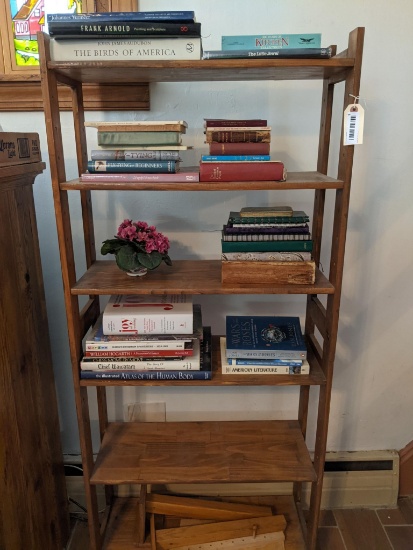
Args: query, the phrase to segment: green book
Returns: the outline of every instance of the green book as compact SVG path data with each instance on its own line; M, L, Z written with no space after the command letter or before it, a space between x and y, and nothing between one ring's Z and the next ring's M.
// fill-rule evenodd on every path
M269 223L290 224L305 223L309 221L309 216L303 211L293 211L292 216L282 216L266 217L254 216L250 217L242 216L241 217L240 212L231 211L229 215L228 223L231 224L262 224Z
M286 251L290 252L303 251L312 251L313 245L313 241L255 241L251 242L239 241L221 241L222 249L222 253L239 252L271 252Z
M102 146L106 145L117 146L128 146L132 145L136 146L157 145L181 145L181 132L165 131L152 131L144 132L140 131L112 132L108 132L98 131L97 136L98 145Z

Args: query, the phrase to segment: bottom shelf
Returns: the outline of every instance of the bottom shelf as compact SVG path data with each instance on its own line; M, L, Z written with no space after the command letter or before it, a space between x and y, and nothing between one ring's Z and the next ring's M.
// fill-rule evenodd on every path
M143 545L137 546L136 542L137 538L137 528L136 513L138 500L133 498L116 498L111 510L104 540L104 546L105 550L136 550L136 548L151 550L152 546L149 540ZM305 550L305 544L297 510L292 496L286 496L281 496L239 497L221 499L227 501L254 504L268 505L272 506L275 514L283 514L287 522L287 527L285 533L285 550Z

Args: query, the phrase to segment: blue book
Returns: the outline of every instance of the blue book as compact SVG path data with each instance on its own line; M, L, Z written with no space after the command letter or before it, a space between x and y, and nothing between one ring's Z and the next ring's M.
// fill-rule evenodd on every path
M109 173L175 173L176 171L177 161L122 161L99 160L95 161L88 161L87 166L88 173L98 173L102 172Z
M245 162L266 161L270 161L270 155L202 155L202 161L205 162L240 162L247 161Z
M231 358L226 358L229 365L259 366L286 366L301 367L303 363L303 360L271 359L261 359Z
M56 21L69 22L73 21L97 24L103 24L107 21L109 23L127 21L164 21L191 22L195 22L195 15L194 11L155 11L151 12L114 12L78 14L59 13L53 14L47 14L47 23Z
M203 327L204 337L200 343L201 347L201 365L199 370L187 371L189 370L135 371L125 371L109 372L80 370L80 379L99 380L110 380L133 381L150 381L154 382L169 381L173 382L180 381L203 380L210 380L212 377L212 365L211 356L212 344L211 327Z
M226 352L227 358L287 359L300 360L307 359L307 350L301 330L299 317L259 316L226 316Z
M222 36L221 43L222 50L262 49L283 48L321 48L321 34L273 34L271 35L250 35L228 36Z

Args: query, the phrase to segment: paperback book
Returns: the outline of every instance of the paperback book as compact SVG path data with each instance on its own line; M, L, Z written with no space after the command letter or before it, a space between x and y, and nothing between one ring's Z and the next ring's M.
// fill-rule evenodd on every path
M281 58L285 59L292 58L313 58L318 59L322 58L327 59L331 57L332 53L332 49L330 47L326 48L302 48L256 49L251 48L249 49L225 50L218 50L204 51L201 58L205 60L212 59L272 59Z
M131 173L137 172L146 173L174 173L179 172L179 161L160 161L122 160L91 160L87 162L87 168L90 173L100 172Z
M211 345L211 327L204 327L204 338L200 345L200 368L197 370L171 370L141 371L137 370L121 371L112 371L108 372L102 371L80 370L80 379L99 379L127 381L150 381L155 382L170 381L172 382L198 380L210 380L212 376Z
M103 332L108 335L113 334L190 334L194 333L193 324L193 311L192 296L188 295L112 295L103 312Z
M82 14L72 13L61 13L47 14L47 20L48 24L59 21L62 22L72 22L74 21L87 23L88 22L95 24L101 24L106 22L110 23L128 21L173 21L190 23L195 21L195 15L194 11L141 11L139 12L111 12L89 13Z
M284 252L281 251L277 252L229 252L221 254L221 260L224 262L243 262L247 261L252 262L302 262L311 261L311 252L292 252L294 251Z
M160 21L154 22L144 21L136 22L130 19L119 22L101 22L93 23L81 21L53 21L48 24L48 32L50 36L62 40L72 38L90 38L123 37L127 36L144 38L184 36L189 37L201 37L201 24L195 22L183 24L176 22L168 22Z
M221 44L222 50L264 49L268 49L315 48L321 48L321 34L317 33L313 34L281 34L259 35L239 35L229 36L225 35L221 37Z
M221 336L220 340L221 362L221 368L222 374L247 374L251 375L280 374L288 375L299 374L310 374L310 367L307 360L299 360L295 361L291 360L263 359L235 359L227 358L226 353L226 338Z
M91 151L91 160L138 160L142 161L155 160L170 160L181 161L179 151L139 150L99 149Z
M298 317L266 316L226 316L226 357L231 358L251 358L294 359L303 360L307 358L307 352Z
M150 60L197 60L201 59L202 47L201 38L195 37L159 38L149 38L139 39L131 37L125 38L82 38L59 40L55 38L50 38L50 55L52 61L106 61L133 60L137 61Z

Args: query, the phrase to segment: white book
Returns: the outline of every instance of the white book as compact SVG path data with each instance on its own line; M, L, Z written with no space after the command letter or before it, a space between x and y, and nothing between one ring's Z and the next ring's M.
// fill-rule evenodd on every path
M103 331L105 335L118 334L193 334L193 307L191 295L112 295L103 312Z
M265 374L278 375L276 374L285 375L308 375L310 372L310 367L307 360L303 360L301 366L294 366L282 365L278 366L248 365L242 365L230 364L226 356L226 338L221 336L220 340L221 362L221 371L223 375L228 374L239 375L243 374L250 375L261 375Z
M200 343L198 339L194 341L193 355L178 360L174 359L172 360L160 357L153 360L147 360L143 358L126 359L114 357L113 359L105 358L83 358L80 364L82 370L101 371L105 371L134 370L138 371L147 370L200 370Z
M170 60L200 60L202 51L201 38L195 37L160 38L139 38L110 38L62 39L50 38L50 55L52 61L111 61Z
M291 261L295 262L300 261L311 261L311 252L234 252L230 253L222 253L221 257L222 261L283 261L281 262Z

